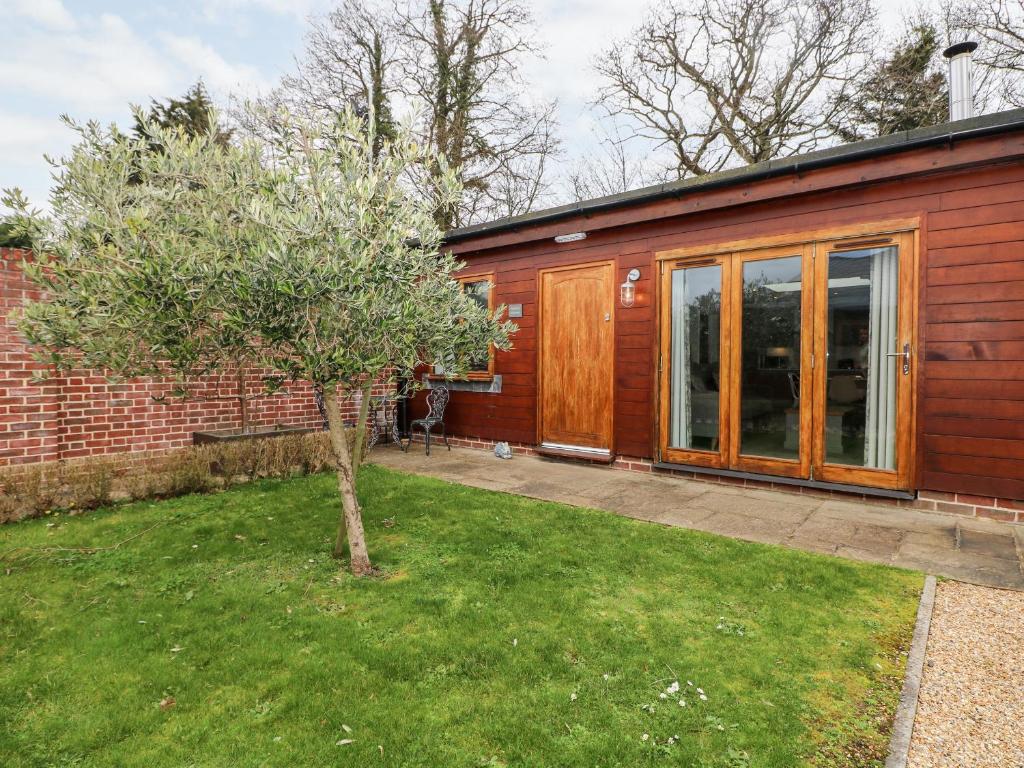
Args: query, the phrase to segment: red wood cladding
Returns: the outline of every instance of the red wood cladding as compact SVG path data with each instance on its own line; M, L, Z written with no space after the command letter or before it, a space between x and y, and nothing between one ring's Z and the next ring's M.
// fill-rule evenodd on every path
M1018 132L921 150L681 197L510 231L481 235L452 245L471 271L494 271L497 303L524 305L514 350L496 355L496 372L504 378L502 394L454 391L447 418L450 433L478 438L532 444L537 440L536 321L537 271L542 268L614 258L620 283L634 266L641 271L635 306L616 310L614 452L652 459L656 440L656 253L668 249L897 218L920 217L920 305L915 477L918 488L1024 499L1024 346L1024 134ZM585 241L556 245L553 235L587 230Z

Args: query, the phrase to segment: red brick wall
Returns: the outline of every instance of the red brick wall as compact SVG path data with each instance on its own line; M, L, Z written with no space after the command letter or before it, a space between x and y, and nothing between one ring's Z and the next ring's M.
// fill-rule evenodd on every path
M100 372L78 371L40 383L32 383L43 367L33 361L22 338L10 319L11 312L41 295L24 277L20 266L27 252L13 249L0 249L0 466L136 451L157 451L183 447L192 443L192 431L239 427L241 420L235 376L209 377L195 393L206 400L155 402L153 397L168 393L172 386L164 380L138 379L113 385ZM250 421L255 427L280 424L314 427L322 423L309 384L289 384L286 393L249 402ZM250 375L247 386L250 395L260 391L259 375Z

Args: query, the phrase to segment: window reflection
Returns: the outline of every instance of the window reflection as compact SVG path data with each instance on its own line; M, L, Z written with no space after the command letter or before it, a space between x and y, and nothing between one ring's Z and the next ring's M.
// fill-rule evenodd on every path
M675 270L672 277L670 445L675 448L705 450L719 450L721 279L721 266L716 265Z
M800 441L800 388L802 273L802 257L794 257L748 261L743 264L742 321L742 344L740 378L740 452L746 455L786 459L799 459Z
M825 455L830 463L885 469L895 469L896 394L899 360L889 355L898 350L898 248L892 246L828 254L828 356L825 431Z

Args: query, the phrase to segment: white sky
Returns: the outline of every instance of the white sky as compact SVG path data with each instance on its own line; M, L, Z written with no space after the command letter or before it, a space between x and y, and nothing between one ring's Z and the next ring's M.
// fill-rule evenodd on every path
M45 207L51 172L42 155L58 156L67 150L74 136L57 119L62 112L81 120L115 121L126 128L131 122L128 104L179 95L200 76L216 97L268 88L291 65L292 57L301 51L307 16L330 8L331 0L178 0L169 3L140 0L0 0L0 28L4 29L5 44L0 55L0 187L20 186L37 206ZM527 72L541 99L558 99L561 134L568 158L583 156L593 144L594 119L588 108L598 83L589 66L593 56L636 24L648 4L626 0L532 0L547 58ZM876 0L886 23L895 25L917 0Z

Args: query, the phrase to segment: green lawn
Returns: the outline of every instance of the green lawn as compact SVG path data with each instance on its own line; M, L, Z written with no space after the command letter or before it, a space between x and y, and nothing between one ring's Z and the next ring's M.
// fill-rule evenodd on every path
M597 512L455 486L369 466L360 481L372 557L388 577L355 581L329 557L337 501L333 476L256 483L226 493L131 505L78 517L53 517L0 528L0 551L8 553L0 575L0 761L3 766L625 766L844 766L881 764L922 578L916 574L652 525ZM86 553L75 548L110 546L143 532L120 547Z

